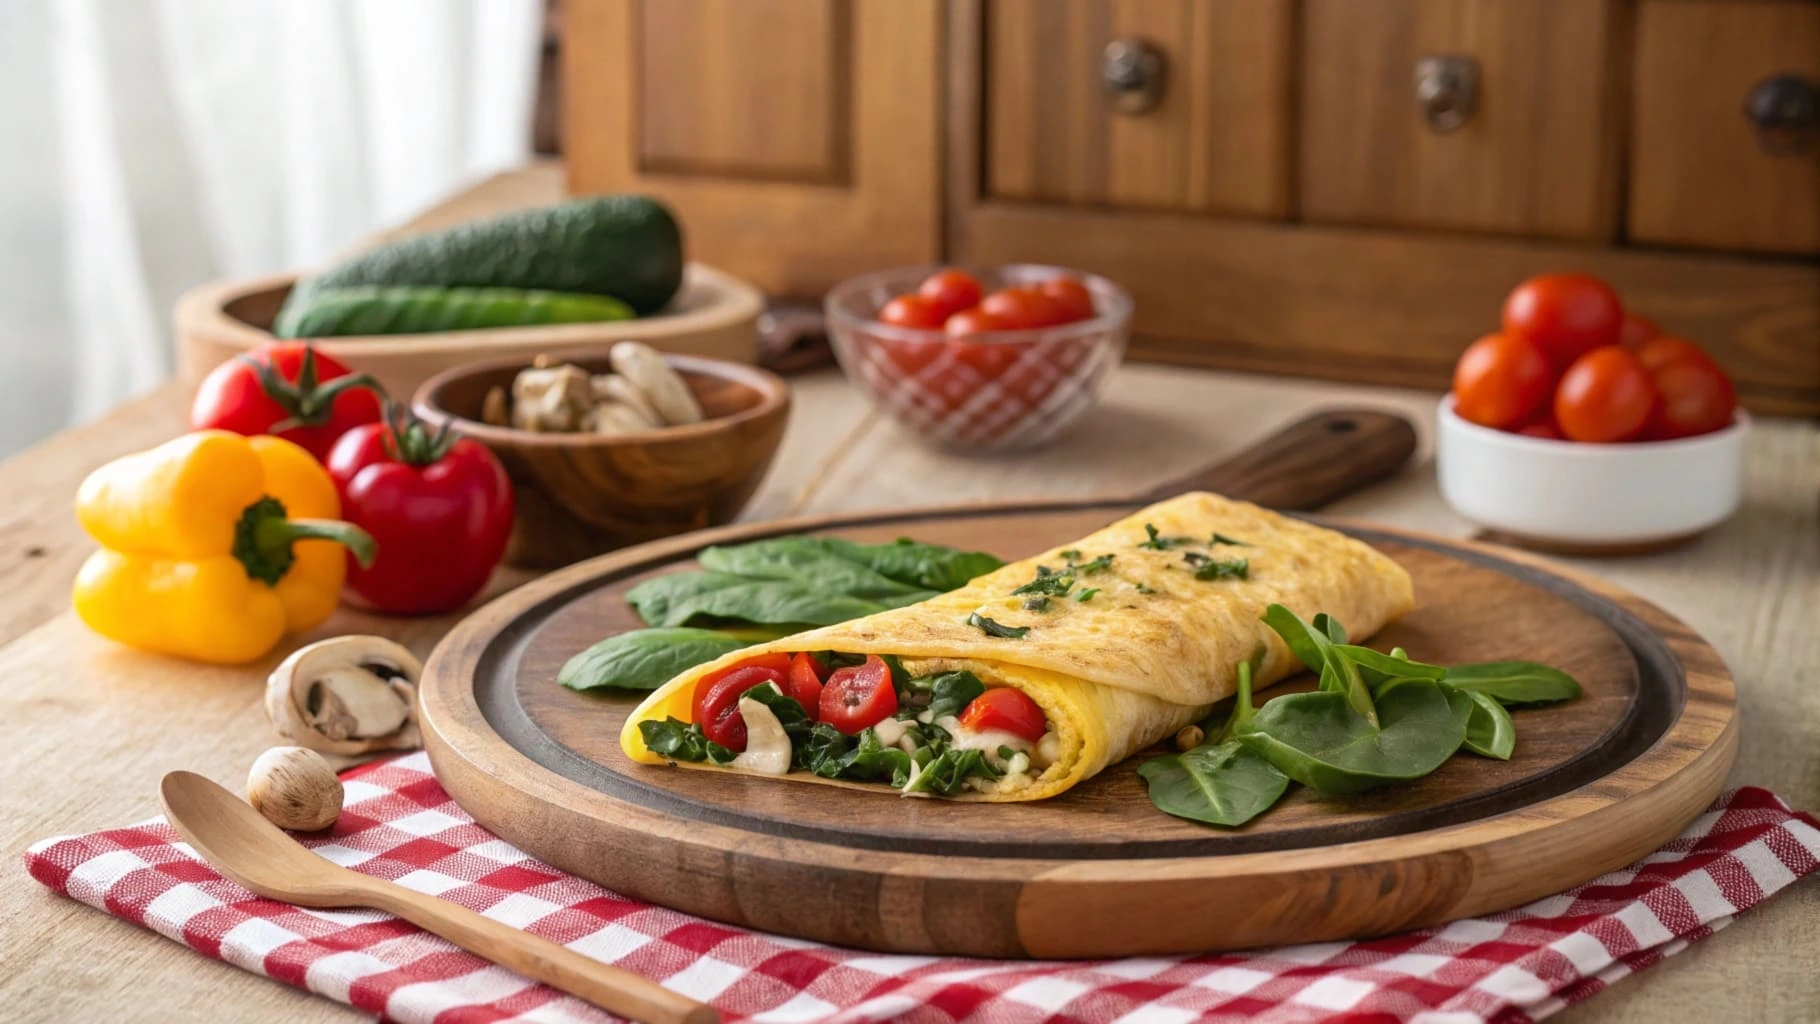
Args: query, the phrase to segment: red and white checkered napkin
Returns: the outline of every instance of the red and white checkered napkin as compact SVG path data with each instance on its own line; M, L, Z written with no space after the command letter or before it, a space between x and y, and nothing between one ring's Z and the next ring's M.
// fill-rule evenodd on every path
M868 954L727 927L622 897L543 865L479 827L439 788L422 753L361 767L345 776L347 807L332 835L307 842L330 860L451 900L719 1006L727 1018L775 1022L841 1021L1126 1022L1371 1020L1453 1024L1543 1017L1701 939L1820 864L1820 828L1761 788L1728 793L1680 837L1637 865L1511 912L1368 942L1311 945L1232 955L1083 962L1008 962ZM245 968L403 1022L603 1021L609 1016L553 990L524 980L381 912L308 910L254 897L201 862L161 819L138 826L40 842L24 856L30 873L48 887Z

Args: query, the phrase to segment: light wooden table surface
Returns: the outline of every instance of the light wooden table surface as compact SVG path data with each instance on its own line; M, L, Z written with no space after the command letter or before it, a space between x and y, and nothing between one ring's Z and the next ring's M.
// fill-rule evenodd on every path
M144 672L149 656L120 649L88 633L66 610L68 583L92 546L76 526L69 505L80 477L109 457L150 446L182 430L188 395L174 384L0 464L0 803L0 846L10 858L0 877L0 1002L9 1020L155 1022L182 1020L349 1021L364 1015L216 961L44 889L22 872L18 852L37 838L134 822L156 814L155 782L165 771L186 767L238 788L253 757L273 742L261 710L262 679L276 659L238 670L196 668L179 688ZM795 378L796 406L781 454L746 518L899 507L973 499L1127 493L1202 465L1316 408L1352 403L1402 411L1423 427L1425 453L1402 475L1331 510L1457 537L1473 531L1440 502L1425 450L1433 395L1144 366L1122 368L1092 419L1050 449L1009 458L964 458L931 452L879 417L832 371ZM1668 608L1706 636L1731 664L1743 708L1743 747L1731 782L1768 786L1801 808L1820 808L1820 428L1809 422L1763 420L1749 443L1748 504L1732 521L1679 551L1631 560L1573 560ZM1568 1022L1820 1020L1820 886L1811 877L1707 941L1557 1017ZM386 620L343 610L319 632L388 632L425 654L452 619ZM499 593L525 577L503 573L491 590Z

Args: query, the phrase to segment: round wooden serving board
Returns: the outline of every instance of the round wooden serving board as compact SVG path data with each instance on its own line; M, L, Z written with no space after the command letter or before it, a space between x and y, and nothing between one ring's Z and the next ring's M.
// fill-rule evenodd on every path
M1520 657L1557 665L1583 682L1585 697L1564 705L1513 712L1520 742L1508 763L1460 755L1425 780L1349 798L1324 798L1300 788L1248 827L1228 832L1169 817L1150 806L1133 757L1051 800L1022 804L967 804L633 763L622 755L616 737L638 698L569 692L554 681L562 662L602 637L640 625L621 595L641 578L690 567L700 546L810 530L874 541L903 537L991 551L1010 561L1084 535L1130 510L1125 504L990 508L776 522L689 535L604 556L535 581L477 612L446 637L427 665L421 696L427 746L441 783L483 826L553 865L629 895L726 922L849 946L904 952L1067 958L1217 950L1383 934L1507 908L1562 890L1640 858L1676 834L1719 793L1738 743L1733 685L1719 656L1678 620L1635 596L1515 552L1350 522L1329 522L1393 555L1416 579L1417 609L1371 642L1443 664Z

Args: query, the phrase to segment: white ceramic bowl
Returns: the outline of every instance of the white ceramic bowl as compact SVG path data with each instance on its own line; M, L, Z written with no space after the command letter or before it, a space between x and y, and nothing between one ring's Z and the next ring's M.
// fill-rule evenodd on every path
M1436 440L1437 470L1442 497L1461 515L1485 527L1545 546L1592 548L1660 545L1690 537L1722 522L1736 510L1743 494L1744 443L1751 419L1740 409L1729 427L1711 434L1671 441L1616 444L1589 444L1536 438L1486 428L1458 417L1450 394L1440 402Z

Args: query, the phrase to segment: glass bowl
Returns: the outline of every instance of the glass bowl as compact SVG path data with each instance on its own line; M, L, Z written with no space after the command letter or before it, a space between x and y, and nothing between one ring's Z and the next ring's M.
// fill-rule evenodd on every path
M1103 277L1055 266L1012 264L988 270L970 270L987 293L1009 285L1028 285L1064 275L1080 281L1092 295L1097 315L1074 323L951 338L940 329L902 327L879 322L875 315L892 297L913 291L940 266L902 268L854 277L833 288L825 299L825 314L834 352L845 374L874 404L921 437L942 447L967 451L1001 451L1034 447L1054 439L1091 409L1126 348L1133 303L1127 292Z

